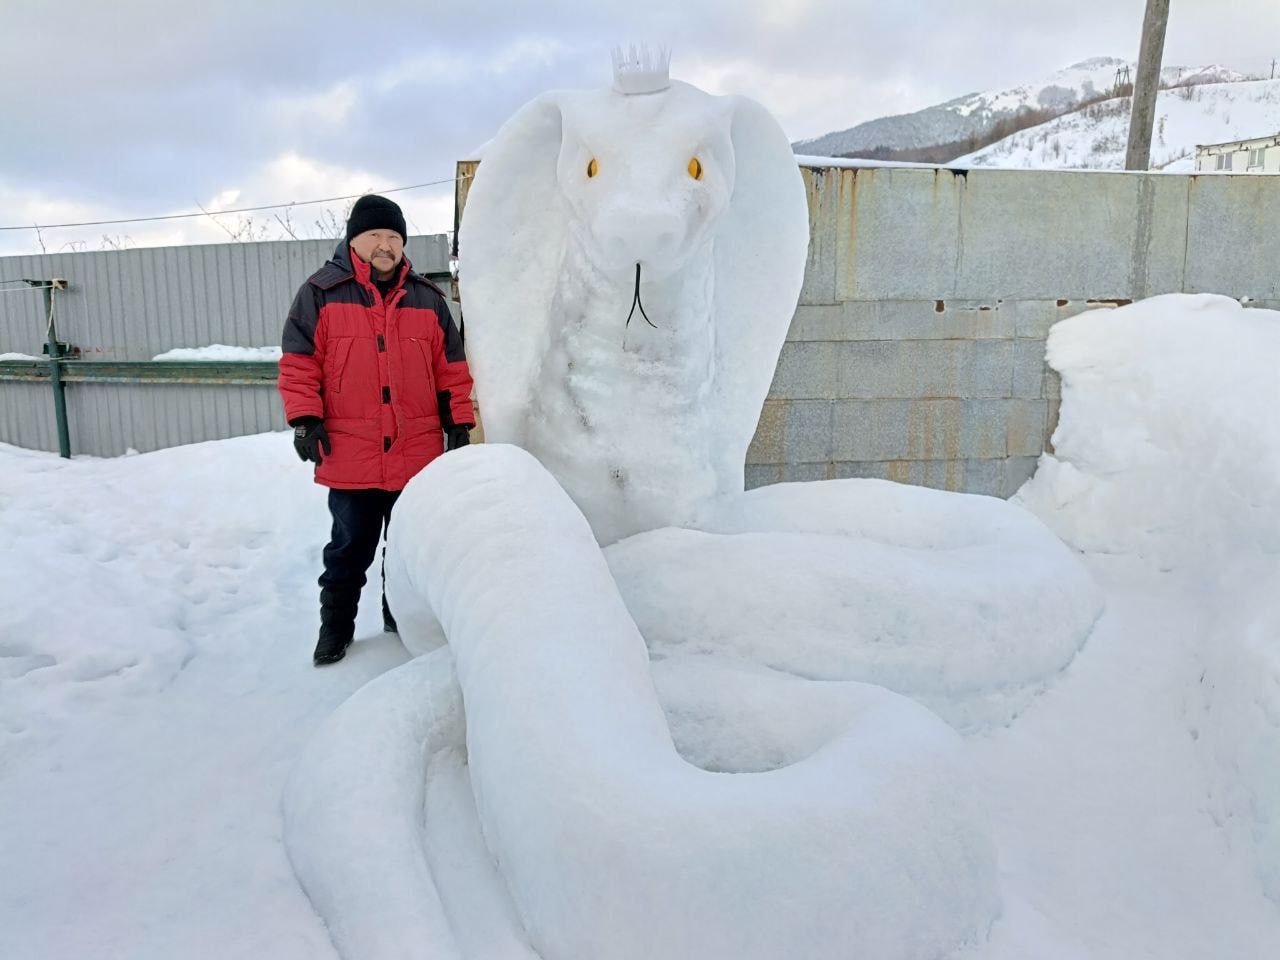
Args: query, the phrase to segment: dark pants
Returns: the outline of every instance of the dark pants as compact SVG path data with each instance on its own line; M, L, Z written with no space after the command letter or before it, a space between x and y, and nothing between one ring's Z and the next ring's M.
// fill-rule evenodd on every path
M392 509L400 492L374 489L354 490L330 489L328 503L333 521L330 543L323 550L324 571L319 580L321 591L322 618L353 624L361 590L367 580L366 574L374 559L383 533L389 526ZM384 596L383 607L387 614Z

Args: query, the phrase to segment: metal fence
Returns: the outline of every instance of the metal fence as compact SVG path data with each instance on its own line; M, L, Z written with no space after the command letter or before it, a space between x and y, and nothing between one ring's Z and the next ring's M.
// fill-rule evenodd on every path
M57 364L66 388L66 416L71 451L106 456L284 428L275 385L275 363L151 363L153 357L179 347L278 345L287 309L299 286L334 252L335 240L305 240L192 246L0 258L0 340L0 353L41 357L47 350L48 305L43 291L12 281L64 279L68 287L52 292L57 340L77 349L79 359ZM47 451L60 449L49 363L0 362L0 441ZM438 235L410 237L405 251L417 270L438 277L449 275L448 237Z

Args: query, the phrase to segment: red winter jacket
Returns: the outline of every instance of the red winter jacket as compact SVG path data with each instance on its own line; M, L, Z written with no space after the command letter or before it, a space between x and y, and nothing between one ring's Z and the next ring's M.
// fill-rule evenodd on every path
M443 425L473 425L472 380L464 356L462 341L440 289L414 272L405 258L385 301L372 281L370 264L358 259L343 240L331 260L304 283L292 304L284 327L278 386L289 423L305 417L322 417L332 448L315 471L316 482L334 488L399 490L444 449Z

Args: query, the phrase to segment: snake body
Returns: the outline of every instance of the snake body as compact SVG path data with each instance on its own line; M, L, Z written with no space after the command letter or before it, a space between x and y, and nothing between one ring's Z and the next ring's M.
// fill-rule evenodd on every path
M616 587L588 524L552 476L524 451L503 445L483 445L444 459L411 485L397 507L402 536L387 557L391 603L408 596L423 597L449 637L449 647L383 676L335 715L323 742L348 743L361 780L353 802L374 790L398 797L382 840L372 848L323 840L352 809L319 816L316 793L343 794L331 755L316 752L301 763L287 799L290 850L323 847L325 856L296 855L294 865L349 960L399 956L464 956L442 918L441 893L421 851L421 805L432 757L457 744L462 728L477 817L527 944L546 960L599 956L614 958L779 958L798 947L809 957L926 958L981 935L999 908L993 850L955 732L917 704L876 686L832 683L809 709L829 713L834 734L810 754L777 770L733 774L699 769L679 754L652 679L647 648ZM413 887L396 889L390 919L381 904L385 882L364 893L360 885L380 872ZM403 603L402 629L418 630L423 608ZM430 509L442 496L458 506L450 521ZM369 728L381 726L379 756L367 753ZM416 949L397 933L388 944L387 929L416 935ZM343 902L351 890L366 906ZM450 657L458 691L450 693Z

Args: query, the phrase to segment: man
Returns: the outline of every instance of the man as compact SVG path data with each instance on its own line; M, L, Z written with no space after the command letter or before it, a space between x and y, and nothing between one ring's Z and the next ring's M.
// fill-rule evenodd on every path
M315 481L330 488L331 538L323 553L324 573L320 578L321 626L313 660L317 666L341 660L352 640L360 592L399 493L410 479L445 450L467 445L474 420L471 403L472 381L464 356L462 338L451 317L442 290L413 271L403 252L407 228L400 207L386 198L370 194L356 201L334 256L299 288L284 327L278 385L299 458L315 462ZM383 594L384 629L397 629Z

